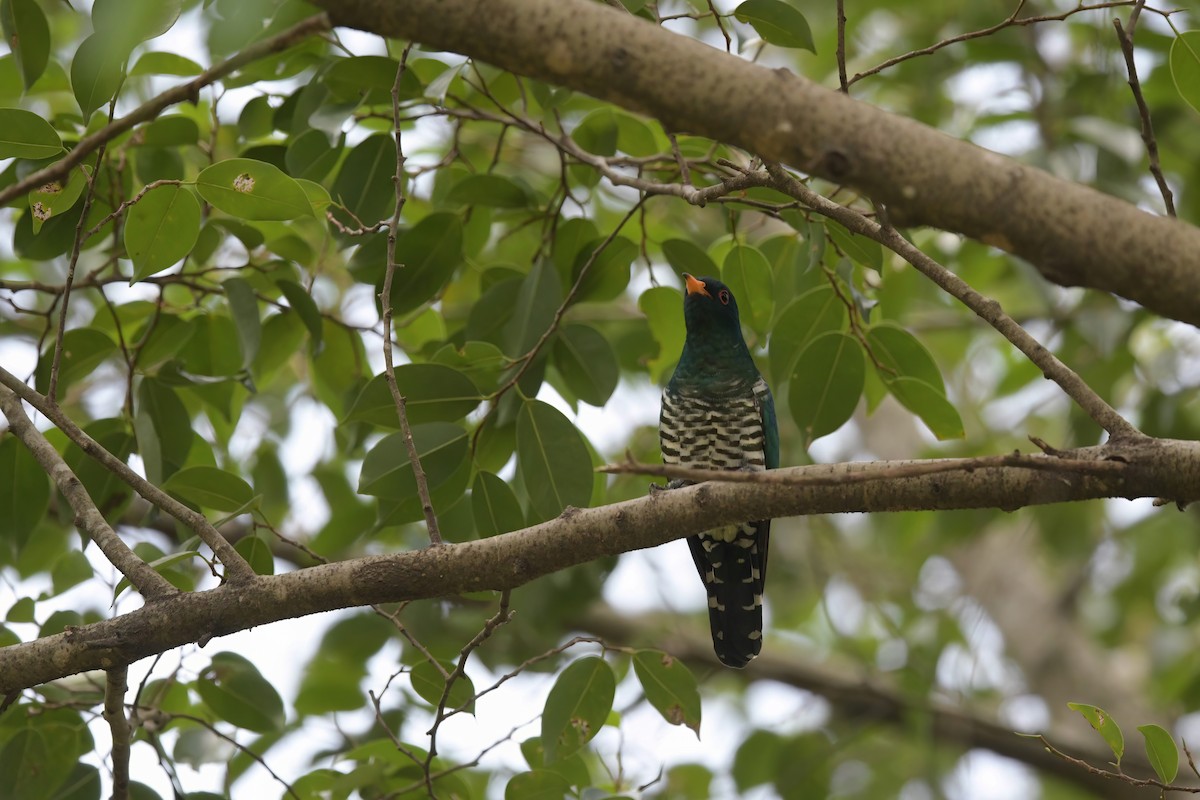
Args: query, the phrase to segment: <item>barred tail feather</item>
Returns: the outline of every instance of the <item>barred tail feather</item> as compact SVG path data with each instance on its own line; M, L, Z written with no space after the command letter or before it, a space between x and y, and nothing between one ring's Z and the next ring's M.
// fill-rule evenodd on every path
M732 668L743 668L760 653L762 641L762 599L765 582L770 520L749 524L730 541L724 541L705 535L689 537L688 542L696 567L705 584L708 596L710 624L715 652L722 663Z

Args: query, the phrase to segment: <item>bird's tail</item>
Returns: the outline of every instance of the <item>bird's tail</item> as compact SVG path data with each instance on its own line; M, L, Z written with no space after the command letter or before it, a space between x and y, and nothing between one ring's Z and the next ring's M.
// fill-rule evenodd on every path
M689 537L688 541L696 567L705 583L708 596L710 624L715 652L722 663L729 667L742 668L760 653L762 640L762 598L766 572L767 550L770 520L743 525L730 542L707 535Z

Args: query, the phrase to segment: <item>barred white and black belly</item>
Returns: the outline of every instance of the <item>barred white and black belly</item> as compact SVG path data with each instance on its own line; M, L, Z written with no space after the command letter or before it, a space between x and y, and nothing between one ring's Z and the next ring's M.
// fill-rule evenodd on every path
M729 666L742 667L760 652L762 635L762 596L765 578L770 520L718 527L687 539L695 565L706 586L714 647L720 660ZM770 392L761 377L744 393L730 397L696 396L665 389L660 419L660 441L664 463L697 468L732 470L764 470L766 465L762 406Z

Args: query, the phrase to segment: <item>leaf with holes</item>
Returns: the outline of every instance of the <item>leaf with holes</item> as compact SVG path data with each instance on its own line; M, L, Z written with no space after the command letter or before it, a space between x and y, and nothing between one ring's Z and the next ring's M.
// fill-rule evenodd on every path
M196 180L196 187L203 198L216 208L234 217L249 220L288 220L312 214L312 207L302 187L294 179L272 164L248 158L234 158L215 163L200 172Z
M1068 702L1067 706L1081 714L1088 722L1102 737L1109 746L1115 756L1118 767L1124 752L1124 739L1120 728L1113 718L1103 709L1093 705L1073 702Z
M586 657L573 662L558 677L547 699L542 717L541 738L544 747L546 763L550 763L578 751L597 734L612 710L612 704L615 692L615 679L612 669L602 657Z
M648 700L667 722L673 725L686 725L699 736L701 717L701 701L695 677L684 663L664 652L653 650L638 650L633 657L634 670Z

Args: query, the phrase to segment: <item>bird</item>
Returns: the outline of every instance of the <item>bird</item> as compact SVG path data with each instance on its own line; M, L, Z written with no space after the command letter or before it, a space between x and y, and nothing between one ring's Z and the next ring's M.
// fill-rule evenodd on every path
M683 273L685 292L683 305L686 337L677 366L662 393L659 433L663 464L707 469L759 471L779 466L779 438L773 395L755 364L742 333L736 300L728 287L717 279ZM763 633L762 610L771 523L770 519L717 527L686 539L696 568L707 590L710 625L715 653L724 665L741 669L760 653ZM674 480L666 484L669 490L689 485L692 481Z

